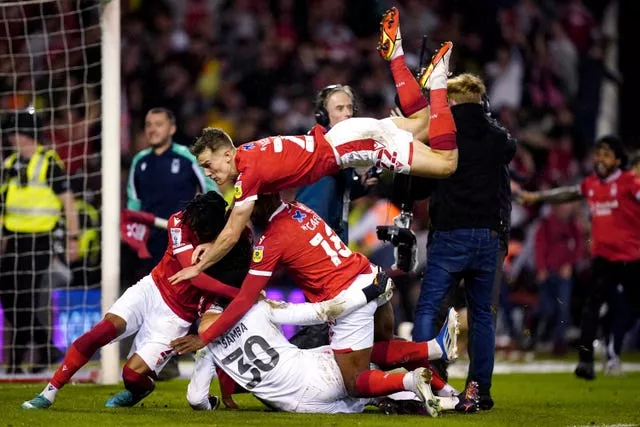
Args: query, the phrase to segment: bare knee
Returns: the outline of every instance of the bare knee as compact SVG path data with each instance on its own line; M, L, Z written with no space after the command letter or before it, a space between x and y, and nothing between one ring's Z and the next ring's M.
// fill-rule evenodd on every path
M393 309L391 303L387 302L376 310L374 317L374 342L389 341L394 338L394 318Z
M342 374L344 384L349 394L356 397L358 393L356 386L356 380L358 375L362 372L369 369L369 365L371 352L371 348L368 349L353 351L346 353L336 353L334 356Z

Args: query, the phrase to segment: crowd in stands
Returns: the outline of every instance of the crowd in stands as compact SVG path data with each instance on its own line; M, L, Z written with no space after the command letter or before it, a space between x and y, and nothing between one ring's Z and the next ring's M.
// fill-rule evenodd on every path
M401 11L403 44L409 66L416 68L423 34L429 35L427 46L432 50L445 40L454 41L453 73L470 72L479 74L487 83L491 112L519 141L512 167L517 185L529 190L574 184L590 172L589 151L595 139L602 81L614 78L603 62L609 40L600 29L608 2L592 0L493 0L489 1L401 0L397 2L361 0L122 0L121 83L123 177L134 154L146 146L143 129L145 112L156 106L174 110L177 120L176 142L188 145L205 127L220 127L241 143L276 134L304 134L314 124L313 103L316 92L331 83L350 84L355 91L359 116L386 117L394 106L395 88L386 62L376 52L379 16L396 2ZM56 107L44 138L58 149L71 175L99 166L99 70L90 65L99 63L98 27L89 26L84 15L69 11L64 18L32 33L14 48L15 68L26 68L29 57L15 53L38 53L36 61L62 61L58 71L36 79L24 77L17 82L2 79L2 108L21 107L20 94L34 90L42 94L42 107ZM524 306L524 322L504 315L501 331L523 346L529 333L527 319L536 313L539 286L543 283L546 248L565 238L570 253L561 253L573 281L571 325L577 323L582 284L590 278L587 269L589 230L586 210L580 203L557 207L524 208L514 204L509 258L505 264L504 307ZM370 195L352 204L353 245L388 267L392 261L366 226L392 220L394 207L388 206L389 188L384 182ZM428 224L425 203L418 203L416 217L422 265ZM411 302L399 304L399 319L411 319ZM73 1L58 1L64 7L73 8ZM6 73L10 64L0 64Z

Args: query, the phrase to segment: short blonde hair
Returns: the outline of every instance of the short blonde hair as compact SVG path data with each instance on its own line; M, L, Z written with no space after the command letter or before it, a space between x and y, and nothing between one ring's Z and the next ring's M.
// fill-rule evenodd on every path
M486 86L480 77L476 75L468 73L464 73L447 80L447 92L449 99L454 101L457 103L480 103L484 94L486 93Z

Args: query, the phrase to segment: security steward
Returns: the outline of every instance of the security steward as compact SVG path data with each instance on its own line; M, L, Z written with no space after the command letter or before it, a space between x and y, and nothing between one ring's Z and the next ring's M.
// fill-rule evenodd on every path
M64 165L55 151L43 147L38 141L38 121L36 115L25 112L14 112L3 122L3 142L9 141L13 150L2 164L0 187L0 217L2 221L2 244L0 248L0 298L6 322L12 325L11 337L7 343L9 350L8 373L22 373L21 364L32 341L37 359L31 361L31 372L37 372L58 359L60 354L52 344L50 330L40 320L41 316L49 316L49 305L40 301L42 278L47 272L54 255L53 232L61 218L63 211L66 222L66 236L67 262L73 261L77 256L78 218Z

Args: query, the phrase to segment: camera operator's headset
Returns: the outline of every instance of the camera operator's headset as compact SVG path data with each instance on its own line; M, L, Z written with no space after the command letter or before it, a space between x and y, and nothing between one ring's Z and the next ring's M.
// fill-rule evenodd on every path
M315 113L314 113L316 121L320 126L328 127L330 123L329 114L326 108L326 103L329 96L334 93L341 91L349 95L351 98L353 106L353 115L357 115L357 105L354 93L349 85L334 84L325 87L317 94L315 105Z

